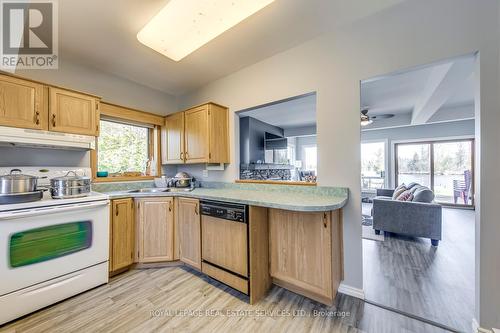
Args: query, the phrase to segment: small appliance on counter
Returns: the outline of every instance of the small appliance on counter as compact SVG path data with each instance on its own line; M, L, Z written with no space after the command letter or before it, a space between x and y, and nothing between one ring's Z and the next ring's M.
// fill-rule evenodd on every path
M172 180L172 187L183 188L185 188L192 187L193 183L193 177L191 177L188 173L184 172L178 172Z

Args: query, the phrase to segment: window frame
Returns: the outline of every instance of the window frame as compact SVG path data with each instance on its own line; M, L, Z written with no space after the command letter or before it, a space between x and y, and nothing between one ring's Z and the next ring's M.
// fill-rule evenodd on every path
M471 148L471 199L471 204L464 204L456 203L458 204L436 201L443 206L475 209L475 137L458 137L456 138L446 138L430 140L414 140L394 142L394 151L393 155L394 163L394 183L396 188L399 184L398 179L399 170L398 161L398 149L400 146L416 144L429 144L430 164L430 189L434 191L435 174L434 147L435 144L461 142L470 142Z
M164 123L164 117L146 112L128 108L114 104L101 102L100 118L99 123L101 120L114 122L147 127L149 131L148 136L149 141L148 146L150 158L153 158L156 162L156 175L132 176L97 177L98 153L98 141L99 137L95 137L95 149L91 151L90 161L91 159L92 181L95 183L132 181L151 180L161 175L161 127Z

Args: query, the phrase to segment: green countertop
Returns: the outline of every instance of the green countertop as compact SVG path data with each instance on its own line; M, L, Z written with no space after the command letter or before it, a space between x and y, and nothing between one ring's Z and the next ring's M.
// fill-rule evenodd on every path
M139 183L135 187L128 185L126 190L121 188L118 190L111 185L103 187L94 184L94 190L109 195L110 199L114 199L130 197L136 198L153 197L173 197L177 196L184 197L240 203L250 205L289 210L296 211L327 211L340 209L345 205L348 199L348 189L339 187L328 187L318 186L314 187L304 186L282 185L252 184L216 183L204 183L201 187L189 192L166 192L144 193L130 193L129 191L136 188L155 187L153 186L144 186L144 183Z

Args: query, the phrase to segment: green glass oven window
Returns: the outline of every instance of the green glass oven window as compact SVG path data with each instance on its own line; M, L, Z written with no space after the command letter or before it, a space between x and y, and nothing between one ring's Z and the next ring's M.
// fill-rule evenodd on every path
M14 268L29 265L46 261L74 253L90 247L92 242L92 228L91 221L74 222L49 226L19 232L11 235L9 244L10 262L10 266Z

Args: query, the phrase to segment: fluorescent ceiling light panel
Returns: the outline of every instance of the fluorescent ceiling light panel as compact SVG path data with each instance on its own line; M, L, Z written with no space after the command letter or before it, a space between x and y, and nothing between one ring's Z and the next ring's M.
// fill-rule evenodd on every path
M143 44L176 61L180 60L221 34L274 1L275 0L170 0L164 8L155 16L151 20L137 35L137 39Z

